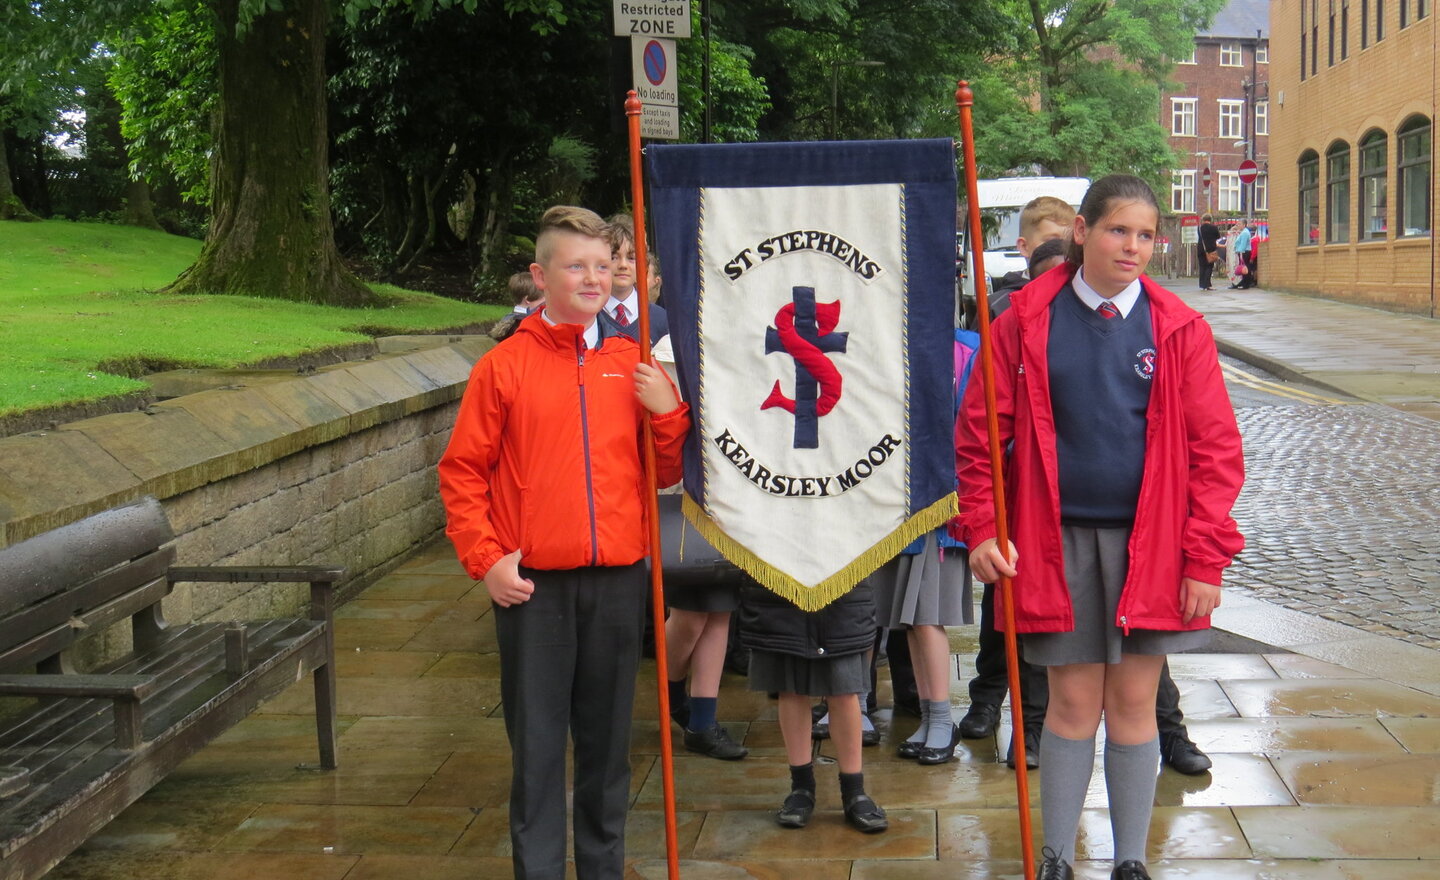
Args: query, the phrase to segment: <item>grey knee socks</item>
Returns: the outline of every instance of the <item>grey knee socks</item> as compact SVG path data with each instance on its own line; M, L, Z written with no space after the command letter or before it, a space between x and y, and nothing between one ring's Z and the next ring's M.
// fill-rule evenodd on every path
M1095 740L1094 736L1081 740L1064 738L1052 732L1047 726L1043 729L1040 746L1041 766L1045 769L1041 775L1041 804L1045 845L1056 852L1068 863L1074 863L1076 837L1086 794L1093 771Z
M925 747L930 748L942 749L949 747L954 737L954 725L951 705L948 698L944 700L924 701L925 721Z
M1122 745L1107 741L1105 748L1104 767L1116 864L1131 859L1144 862L1149 823L1152 815L1160 755L1158 737L1140 744ZM1046 764L1047 775L1051 768Z

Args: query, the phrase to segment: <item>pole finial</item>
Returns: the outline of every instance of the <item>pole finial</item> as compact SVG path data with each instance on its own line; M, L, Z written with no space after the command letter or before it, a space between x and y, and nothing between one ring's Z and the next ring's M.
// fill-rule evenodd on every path
M642 114L642 104L635 89L632 89L627 92L627 96L624 105L626 115L633 116Z
M969 106L973 106L974 100L974 95L967 80L958 80L955 98L957 107Z

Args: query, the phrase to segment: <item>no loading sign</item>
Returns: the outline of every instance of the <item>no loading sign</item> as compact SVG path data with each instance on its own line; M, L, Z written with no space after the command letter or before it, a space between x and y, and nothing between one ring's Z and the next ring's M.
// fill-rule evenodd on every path
M678 106L678 88L676 80L676 41L667 39L632 37L632 81L642 103Z

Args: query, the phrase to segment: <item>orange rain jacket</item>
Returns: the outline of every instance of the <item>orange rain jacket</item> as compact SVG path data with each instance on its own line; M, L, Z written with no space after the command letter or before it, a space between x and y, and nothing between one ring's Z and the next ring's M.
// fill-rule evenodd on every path
M631 565L648 554L648 535L643 506L642 419L649 414L656 442L659 486L680 480L682 443L690 423L686 403L666 414L650 415L636 399L633 375L640 353L639 344L625 335L605 335L597 349L586 350L580 325L551 325L536 313L474 366L447 449L439 464L440 489L447 515L447 532L467 573L479 581L501 557L519 548L522 566L545 570Z

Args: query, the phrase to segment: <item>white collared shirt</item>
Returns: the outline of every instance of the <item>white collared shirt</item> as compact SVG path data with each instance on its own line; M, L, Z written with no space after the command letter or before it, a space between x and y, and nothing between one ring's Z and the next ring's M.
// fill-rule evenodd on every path
M597 347L599 343L599 329L598 322L592 319L588 325L584 328L583 337L587 349L593 349ZM548 309L544 309L541 313L543 319L551 326L559 326L559 322L557 322L550 317L548 313Z
M1141 284L1138 278L1120 292L1107 300L1118 309L1122 317L1127 317L1137 302L1142 290ZM1108 299L1097 293L1084 279L1082 266L1073 277L1073 287L1078 297L1086 307L1093 311Z
M637 289L633 287L625 298L618 298L613 295L605 302L604 309L607 315L614 319L617 305L624 304L626 311L628 323L636 323L638 319L638 296Z

